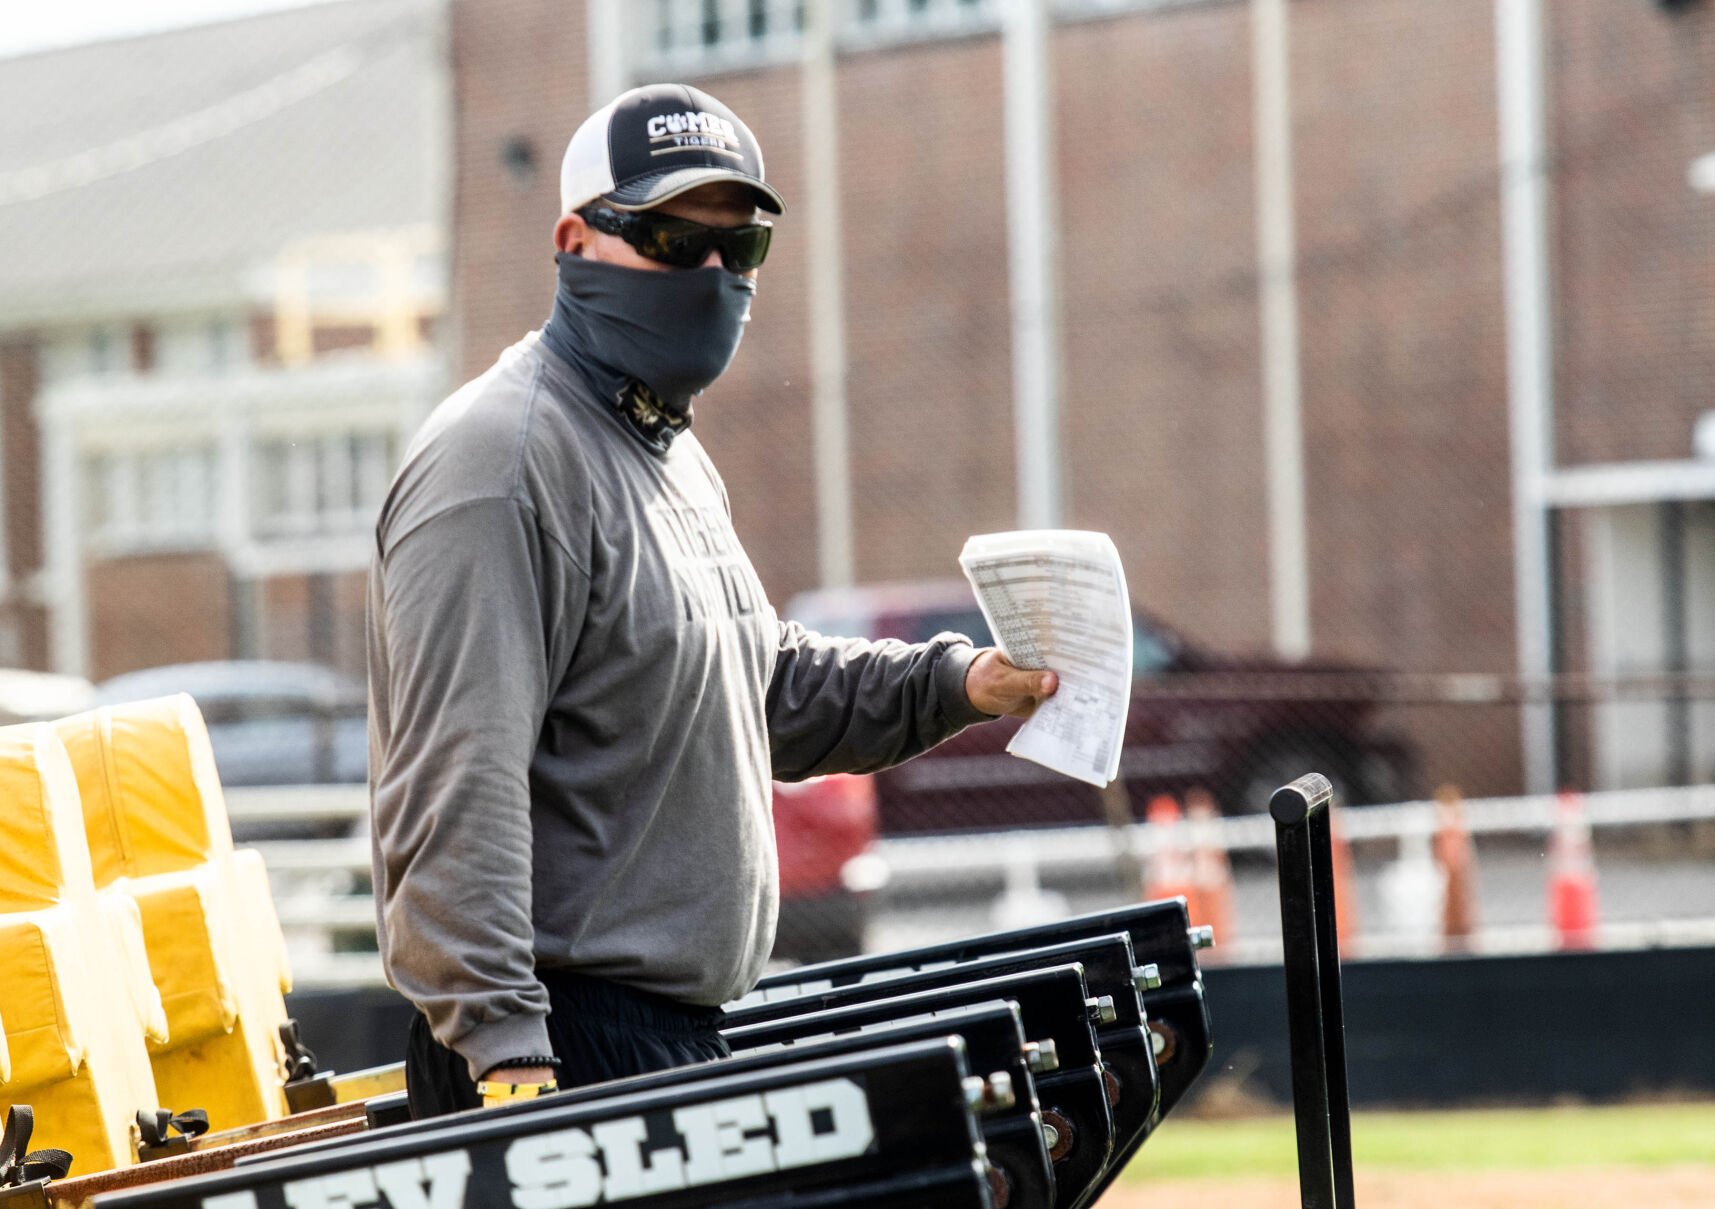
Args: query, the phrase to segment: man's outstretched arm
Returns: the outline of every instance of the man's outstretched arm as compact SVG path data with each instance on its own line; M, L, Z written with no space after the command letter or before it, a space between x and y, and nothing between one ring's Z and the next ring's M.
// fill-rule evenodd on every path
M767 703L774 776L786 781L832 772L872 772L902 762L938 744L970 724L1004 715L1025 717L1056 690L1054 673L1014 668L993 648L974 649L966 637L946 632L923 644L828 637L809 631L796 622L783 622Z

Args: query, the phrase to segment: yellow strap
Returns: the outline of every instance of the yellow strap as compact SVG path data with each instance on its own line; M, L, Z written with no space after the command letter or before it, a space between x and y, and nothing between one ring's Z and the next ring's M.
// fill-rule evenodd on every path
M555 1092L557 1088L557 1082L551 1079L541 1083L504 1083L485 1080L477 1082L477 1092L483 1097L484 1107L521 1100L533 1099Z

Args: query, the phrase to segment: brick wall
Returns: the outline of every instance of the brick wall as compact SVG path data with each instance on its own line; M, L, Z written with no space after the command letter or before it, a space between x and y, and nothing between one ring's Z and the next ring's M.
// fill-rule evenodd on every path
M1247 32L1242 6L1211 5L1167 19L1183 38L1136 19L1082 22L1062 32L1055 60L1064 124L1113 122L1124 130L1116 156L1096 144L1063 140L1067 336L1065 400L1069 522L1114 530L1129 564L1160 591L1148 601L1168 613L1196 614L1193 628L1218 641L1255 640L1266 631L1266 604L1252 592L1262 552L1260 526L1234 540L1207 501L1218 494L1226 511L1260 519L1253 285L1232 293L1227 278L1251 258ZM838 77L848 317L849 393L860 580L956 574L955 556L966 535L1015 523L1000 43L992 35L843 57ZM455 302L463 374L470 377L547 312L552 276L531 268L557 207L553 167L583 108L564 119L528 86L496 83L527 70L530 5L512 0L520 29L504 33L455 4L455 87L459 98ZM698 403L697 431L727 478L740 531L776 603L816 580L805 287L807 236L795 212L782 219L745 343L733 368ZM781 68L698 79L750 122L766 150L771 180L801 200L797 70ZM498 166L505 140L524 136L545 167L535 187L521 190ZM1152 91L1128 96L1103 85L1110 72L1131 70L1147 54ZM1180 170L1214 184L1219 204L1185 208ZM1215 281L1214 297L1187 302L1178 283L1193 264ZM1114 434L1141 435L1137 458L1114 464ZM1151 198L1149 222L1139 223L1132 206ZM560 52L576 74L580 43ZM1183 122L1158 120L1170 99Z
M0 610L0 623L12 630L7 642L19 666L42 671L48 667L48 635L46 610L29 599L24 587L41 563L41 512L39 434L33 408L39 381L39 347L33 336L15 335L0 342L0 454L3 458L4 512L7 570L12 585L10 598Z
M1248 10L1242 5L1212 3L1146 18L1131 16L1062 26L1055 54L1065 381L1064 445L1069 485L1068 523L1112 532L1121 548L1136 604L1155 610L1203 641L1226 647L1262 645L1269 632L1254 224ZM984 343L1005 350L1004 328Z
M4 483L6 494L5 533L9 575L15 580L38 569L42 561L42 525L40 475L40 438L33 407L39 384L39 347L32 336L9 337L0 347L0 424L0 439L5 451Z
M1515 654L1493 4L1431 0L1295 0L1291 12L1304 407L1316 654L1419 670L1511 671ZM1248 5L1214 2L1060 24L1053 46L1062 286L1067 523L1110 531L1120 544L1136 601L1218 648L1263 648L1269 639ZM997 36L976 36L841 56L838 75L851 414L860 579L947 575L966 534L1014 525L1001 48ZM1689 158L1715 148L1715 7L1669 17L1644 0L1557 0L1549 5L1563 459L1685 456L1692 415L1715 399L1715 200L1690 198L1683 179ZM580 6L505 0L506 21L461 0L455 3L455 87L460 113L454 312L466 376L546 314L552 275L536 263L555 210L553 166L582 113ZM776 603L815 579L802 211L785 215L738 363L698 404L698 430L727 477L740 530ZM1517 724L1512 712L1439 709L1406 716L1436 770L1481 793L1517 783ZM698 80L753 124L789 202L801 196L797 70L784 66ZM536 143L544 173L528 191L507 183L498 166L501 140L522 131Z
M1706 3L1670 14L1655 5L1613 0L1563 1L1551 6L1547 28L1556 358L1556 457L1564 465L1688 457L1695 418L1715 405L1715 198L1692 193L1686 177L1690 162L1715 147L1715 8ZM1595 514L1580 511L1559 517L1561 655L1568 670L1589 670L1589 618L1583 575L1588 527ZM1576 704L1563 711L1564 734L1590 736L1597 711ZM1586 755L1585 766L1567 769L1574 784L1590 779L1589 744L1571 743L1572 756Z
M259 581L241 593L218 553L140 555L91 561L87 568L92 641L92 678L98 681L128 671L167 664L248 657L320 663L358 677L364 673L364 573L354 572L316 576L280 576ZM239 649L240 620L234 608L253 611L244 621L254 627L256 648L247 652Z
M233 585L222 559L211 553L136 556L91 562L87 569L91 631L91 678L97 681L132 670L160 665L231 658Z
M323 664L360 677L367 667L364 640L365 576L362 571L312 576L281 576L258 582L255 592L261 658Z
M551 304L554 281L552 230L558 211L558 170L567 139L588 111L585 60L585 7L582 0L454 0L451 6L451 45L456 95L452 273L454 296L454 362L468 378L487 367L500 350L543 321ZM523 140L534 156L534 179L523 183L509 174L501 158L511 140Z
M1494 17L1488 3L1438 4L1415 0L1303 0L1292 7L1296 203L1301 262L1300 300L1315 646L1320 654L1427 671L1510 671L1515 665L1506 362L1498 192ZM1509 712L1440 708L1407 716L1428 767L1478 793L1508 789L1516 780L1518 732Z
M807 318L807 243L804 229L797 72L782 70L713 78L697 82L745 117L764 149L768 175L787 199L788 213L776 221L776 234L743 342L732 368L695 402L695 430L717 464L728 487L738 530L776 605L790 592L813 583L816 573L816 515L811 463L810 373ZM933 395L899 384L907 398L877 400L873 392L860 394L860 381L869 383L876 350L860 342L858 317L854 312L847 344L853 367L851 388L853 454L877 443L876 410L906 408L927 414L921 402ZM906 241L895 243L885 219L863 216L847 198L848 289L855 289L856 255L879 255L897 267ZM858 528L861 535L875 512L879 485L869 482L858 493ZM876 575L875 543L863 537L858 556L865 574ZM843 130L848 158L864 154ZM942 423L930 421L939 442ZM885 451L869 448L866 456L885 456Z
M1555 168L1554 207L1560 460L1568 464L1690 456L1692 424L1699 413L1715 406L1715 197L1692 192L1686 174L1692 159L1715 150L1715 7L1706 2L1675 13L1632 0L1562 0L1550 8L1550 136Z

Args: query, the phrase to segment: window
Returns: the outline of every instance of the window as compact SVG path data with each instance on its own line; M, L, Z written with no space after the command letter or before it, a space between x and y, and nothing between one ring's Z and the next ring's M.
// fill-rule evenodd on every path
M122 334L109 327L97 327L90 332L88 338L88 363L90 371L98 376L118 372L122 365L129 366L129 355L122 355Z
M359 532L372 525L389 486L398 451L394 434L382 432L346 432L294 439L276 439L259 444L253 464L255 528L259 538L288 538Z
M645 49L645 68L659 70L701 67L712 70L765 59L795 55L805 22L805 0L655 0L638 8L646 27L637 42ZM839 4L838 24L842 35L867 40L888 36L949 33L993 25L1000 15L1001 0L845 0Z
M908 36L958 32L975 27L994 26L1002 15L1001 0L859 0L851 9L847 23L849 28L861 33L890 33Z
M94 542L111 550L131 552L205 545L213 540L217 474L216 451L211 443L177 448L103 454L91 458L87 464L88 498L92 515L88 519Z
M805 0L651 0L626 7L628 20L638 24L630 31L641 54L637 73L641 77L700 71L715 71L795 57L805 22ZM835 5L840 40L848 46L876 46L903 40L949 36L1000 28L1007 0L827 0ZM1204 3L1208 0L1052 0L1057 17L1067 19L1098 17L1130 11Z
M649 53L645 56L653 67L664 68L688 65L724 66L769 57L794 46L803 26L805 0L656 0L633 10L643 13L646 30L640 41Z
M87 327L62 330L45 343L42 367L43 387L71 379L109 376L129 371L132 367L130 327L119 323L107 323Z
M204 375L230 372L248 360L247 336L242 319L234 317L195 316L165 320L157 326L156 371L165 374Z

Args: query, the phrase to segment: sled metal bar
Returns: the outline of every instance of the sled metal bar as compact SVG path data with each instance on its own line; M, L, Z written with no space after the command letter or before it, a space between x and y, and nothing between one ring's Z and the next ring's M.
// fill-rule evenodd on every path
M1349 1099L1333 878L1331 830L1332 788L1326 776L1310 773L1273 793L1269 811L1275 820L1294 1104L1296 1124L1301 1203L1304 1209L1354 1209Z

